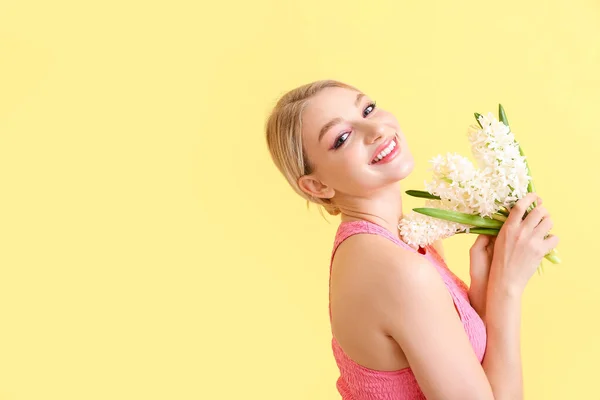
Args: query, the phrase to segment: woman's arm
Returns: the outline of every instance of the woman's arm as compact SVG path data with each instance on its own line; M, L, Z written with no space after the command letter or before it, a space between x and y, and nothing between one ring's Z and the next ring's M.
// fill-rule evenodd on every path
M487 295L486 316L487 342L486 352L483 362L483 367L495 394L502 392L502 397L497 398L518 399L523 399L523 389L522 366L520 348L521 294L508 288L494 286L489 288Z
M357 256L357 261L364 262L381 269L381 281L377 283L378 290L373 292L373 300L379 304L386 331L399 345L403 351L422 391L428 399L459 400L473 400L522 399L521 388L518 322L520 316L519 299L507 293L497 292L489 297L490 308L487 320L491 328L483 367L476 356L455 308L451 297L441 277L434 267L421 257L408 251L400 258L392 250L370 254L369 250Z

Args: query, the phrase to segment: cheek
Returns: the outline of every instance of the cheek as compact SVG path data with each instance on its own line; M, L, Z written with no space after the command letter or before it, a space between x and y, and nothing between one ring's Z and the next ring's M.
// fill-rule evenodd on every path
M397 132L400 137L404 136L403 132L400 126L398 121L394 115L390 113L386 113L388 114L385 117L385 124L391 127Z
M345 153L341 163L341 167L349 174L355 177L357 174L364 173L364 171L368 166L368 161L369 156L366 149L361 145L356 144L352 148L348 148L346 154Z
M373 178L369 172L369 167L365 160L365 154L355 153L346 155L348 156L336 166L336 176L338 184L341 190L348 193L353 193L357 188L367 186L372 179Z

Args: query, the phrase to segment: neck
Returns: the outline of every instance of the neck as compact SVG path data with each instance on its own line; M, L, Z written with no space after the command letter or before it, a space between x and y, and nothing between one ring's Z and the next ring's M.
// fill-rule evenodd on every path
M402 201L401 192L396 183L393 186L380 191L365 198L351 197L339 202L339 207L341 211L341 221L346 222L360 220L365 220L379 225L385 228L396 237L400 239L398 228L398 224L403 215L402 208Z

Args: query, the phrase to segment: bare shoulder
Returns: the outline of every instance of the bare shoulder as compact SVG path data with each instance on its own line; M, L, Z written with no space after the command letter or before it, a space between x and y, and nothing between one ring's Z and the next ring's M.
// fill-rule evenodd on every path
M353 299L360 301L363 308L373 305L370 312L386 319L386 314L398 312L397 303L407 301L415 294L423 290L435 290L439 291L440 296L451 302L451 298L445 287L441 277L434 267L427 259L412 251L399 246L383 236L370 234L357 234L346 239L339 247L334 258L332 273L332 278L339 294L343 296L346 303Z
M429 283L432 279L443 283L438 273L427 259L412 251L399 246L383 236L371 234L358 234L350 237L341 244L336 252L333 264L333 270L339 276L357 274L363 277L370 276L369 282L386 287L391 287L396 290L406 285Z

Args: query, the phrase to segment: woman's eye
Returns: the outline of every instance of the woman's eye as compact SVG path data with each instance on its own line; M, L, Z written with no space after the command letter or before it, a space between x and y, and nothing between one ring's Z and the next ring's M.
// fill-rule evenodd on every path
M350 134L350 132L345 132L337 138L335 142L334 141L333 149L336 149L343 145L344 143L347 139ZM366 116L373 112L376 106L376 102L372 102L367 105L363 112L363 117L366 118Z
M336 149L340 147L347 139L348 135L349 137L350 132L346 132L338 137L335 142L333 148Z
M369 104L368 105L365 109L363 113L363 117L365 117L369 114L374 110L376 106L376 102L373 102ZM366 116L365 113L370 107L371 109L372 110L368 112Z

